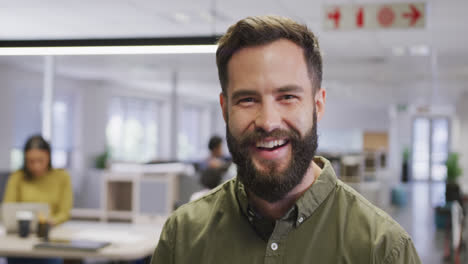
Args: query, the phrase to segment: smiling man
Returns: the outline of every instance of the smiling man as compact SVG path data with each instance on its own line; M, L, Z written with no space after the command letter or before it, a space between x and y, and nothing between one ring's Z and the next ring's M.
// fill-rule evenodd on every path
M229 149L238 168L238 176L212 191L207 195L178 209L166 222L152 260L152 264L188 263L420 263L411 239L405 231L385 213L372 205L361 196L337 179L329 162L322 157L314 157L317 147L317 122L321 120L325 111L326 93L321 87L322 71L322 61L317 39L306 27L286 18L271 16L246 18L233 25L220 40L216 56L221 87L220 102L226 125L226 135Z

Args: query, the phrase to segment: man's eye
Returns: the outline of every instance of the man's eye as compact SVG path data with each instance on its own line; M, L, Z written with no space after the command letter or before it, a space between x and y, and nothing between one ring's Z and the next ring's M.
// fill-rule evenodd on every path
M246 98L243 98L238 101L238 103L251 103L255 101L254 98L250 97Z
M291 100L296 98L296 96L292 95L284 95L283 94L282 99L287 100Z

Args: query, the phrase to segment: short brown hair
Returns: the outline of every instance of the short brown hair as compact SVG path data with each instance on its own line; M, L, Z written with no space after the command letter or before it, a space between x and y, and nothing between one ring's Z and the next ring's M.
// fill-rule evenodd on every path
M218 42L218 48L216 54L216 59L219 78L224 96L227 96L228 72L228 63L234 53L246 47L265 45L280 39L286 39L292 41L303 49L308 71L312 84L314 93L321 86L322 76L322 60L317 39L313 33L304 25L298 23L288 18L277 16L256 16L243 19L231 26Z

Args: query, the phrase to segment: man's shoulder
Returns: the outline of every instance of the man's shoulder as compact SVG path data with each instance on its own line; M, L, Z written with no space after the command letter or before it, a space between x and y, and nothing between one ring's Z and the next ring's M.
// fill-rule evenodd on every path
M190 222L193 224L201 223L200 224L206 223L210 217L212 217L216 214L225 213L226 210L232 210L232 207L236 207L235 184L236 179L232 179L220 185L201 197L195 200L183 205L173 212L170 218L179 222Z
M351 232L357 236L361 236L362 234L366 234L367 238L362 240L372 244L371 246L377 250L383 250L382 255L392 254L403 249L412 243L411 237L409 235L400 225L385 212L371 203L351 187L339 180L337 186L337 191L342 193L340 195L348 211L346 212L347 218L342 220L349 222L348 226L354 228ZM352 240L357 241L354 237Z
M370 221L378 227L383 227L397 231L407 235L403 228L389 215L381 209L376 206L370 202L350 186L338 180L338 189L344 196L347 201L351 206L349 207L357 216L362 217Z

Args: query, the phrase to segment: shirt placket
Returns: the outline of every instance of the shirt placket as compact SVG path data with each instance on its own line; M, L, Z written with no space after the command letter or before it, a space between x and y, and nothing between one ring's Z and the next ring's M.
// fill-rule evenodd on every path
M293 221L290 221L281 219L276 221L274 230L269 239L267 244L264 264L274 264L283 263L283 258L286 248L286 239L288 234L293 227Z

